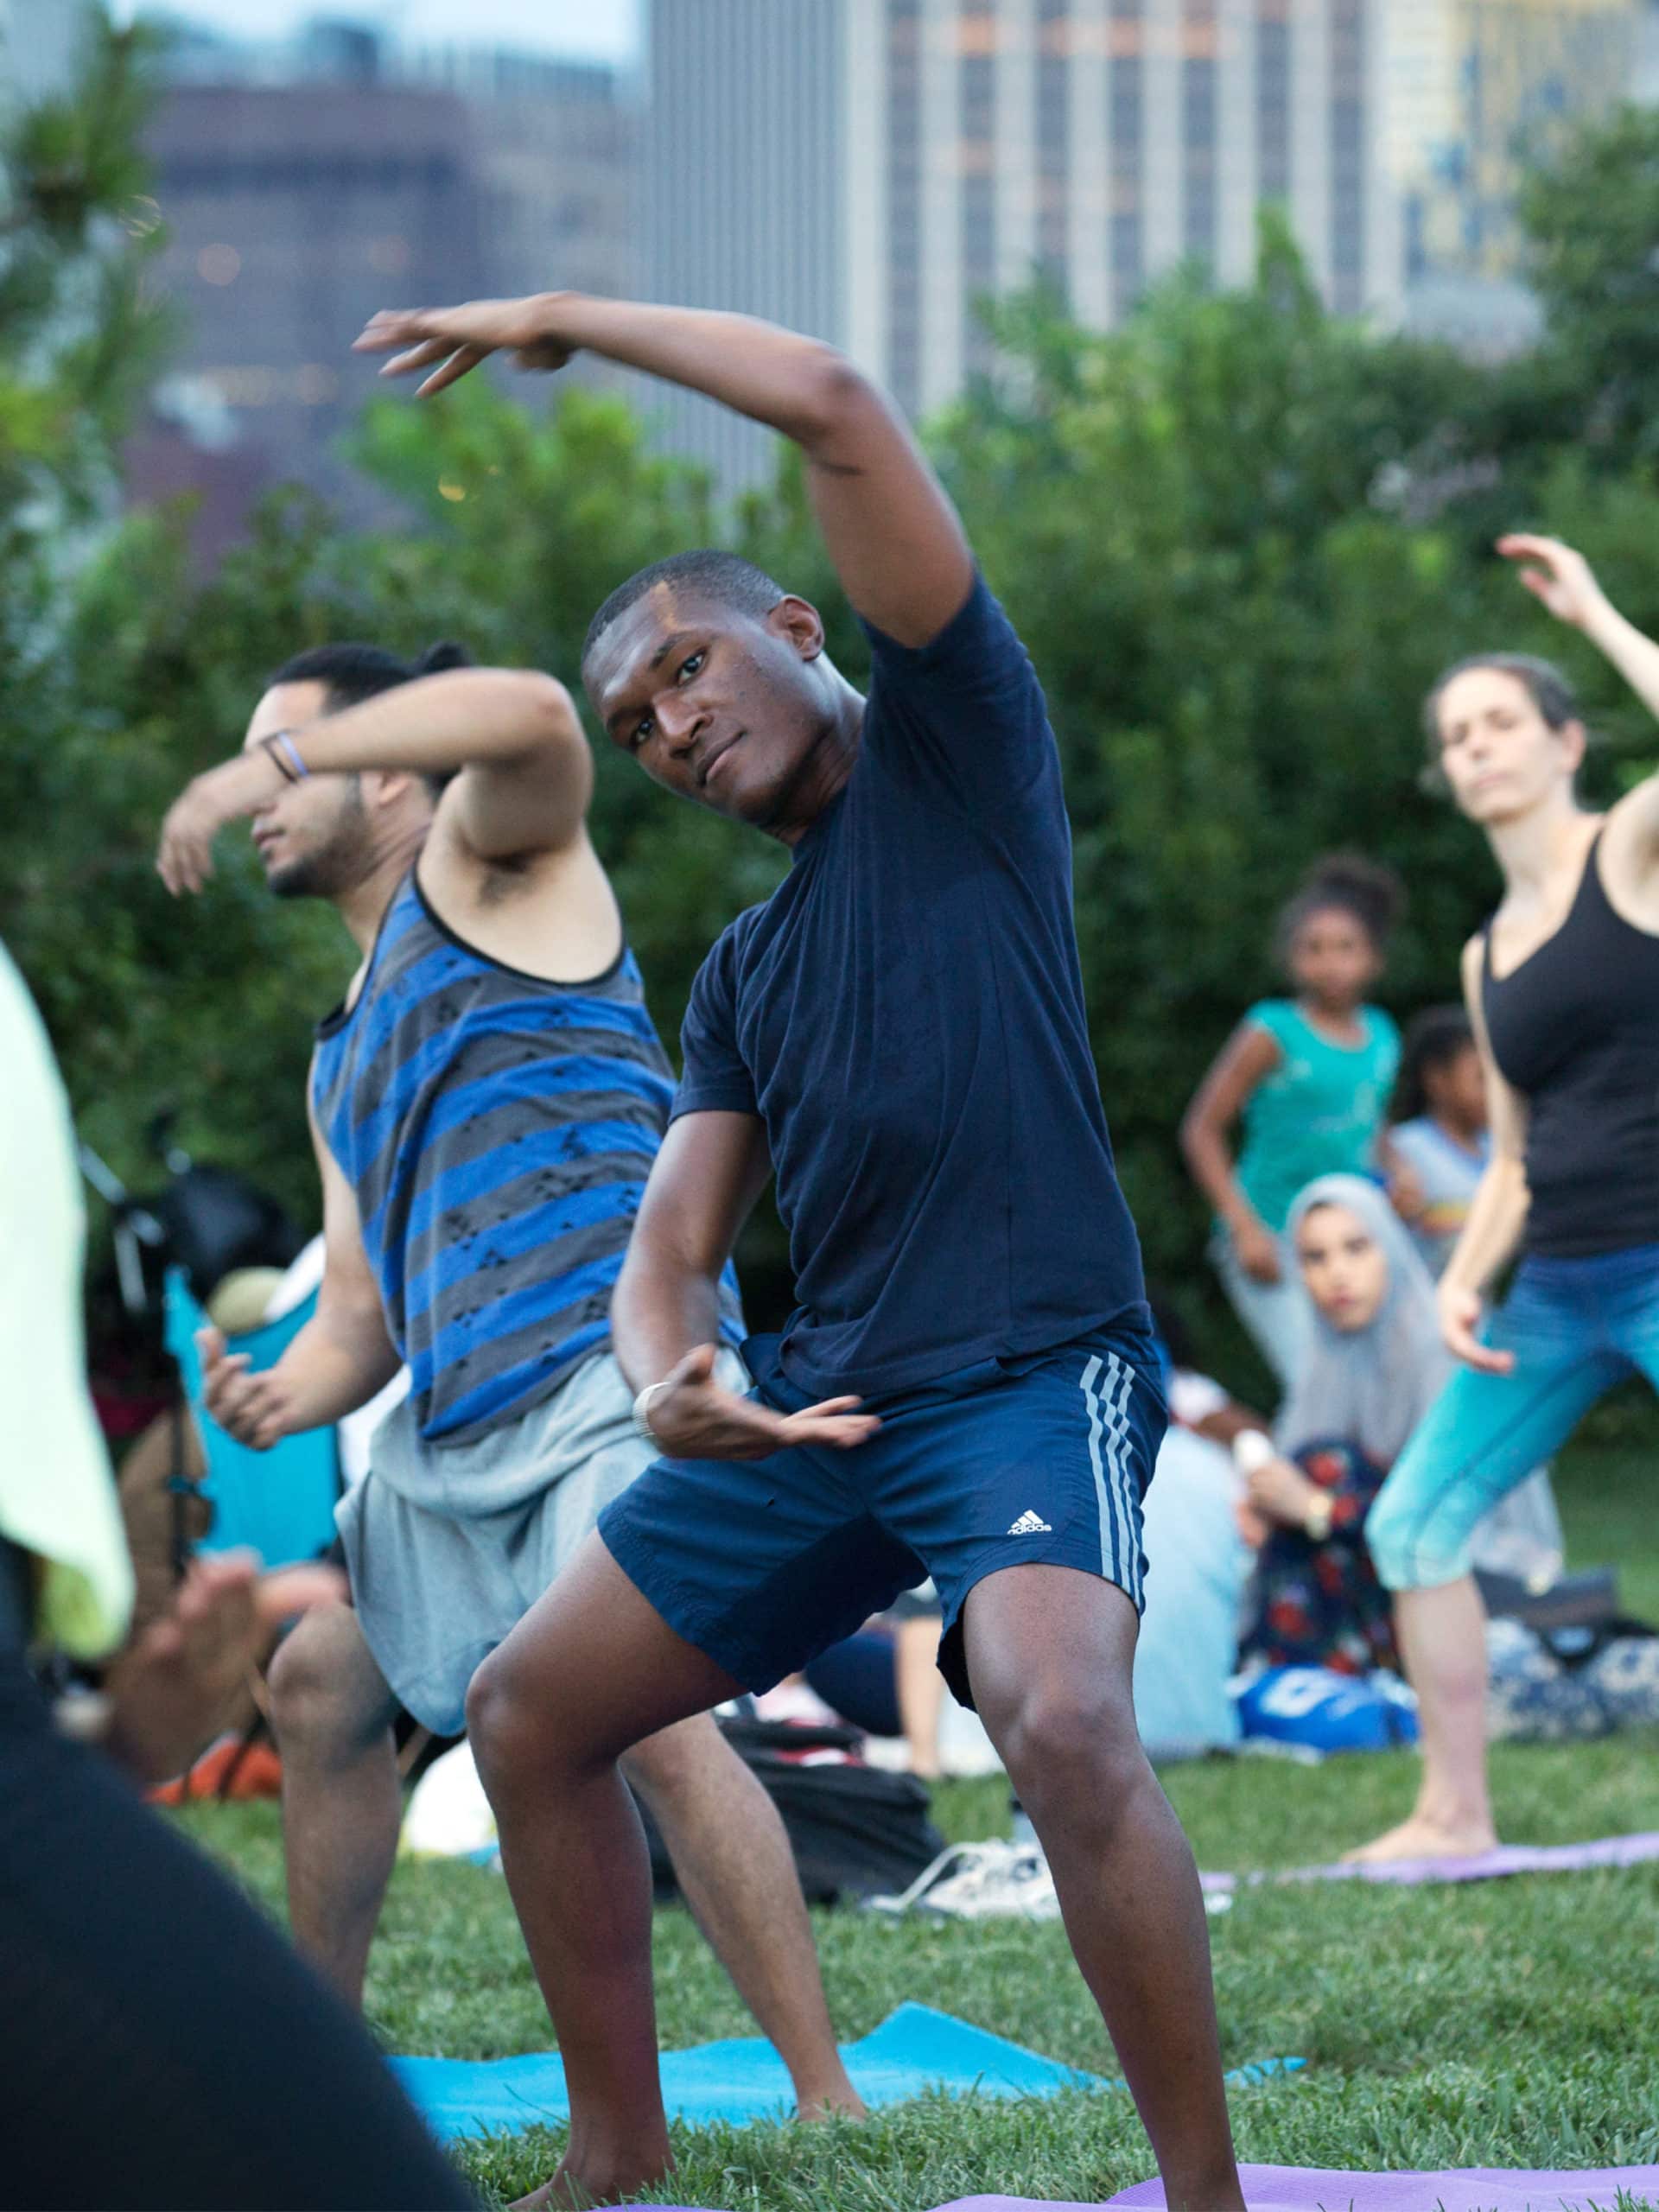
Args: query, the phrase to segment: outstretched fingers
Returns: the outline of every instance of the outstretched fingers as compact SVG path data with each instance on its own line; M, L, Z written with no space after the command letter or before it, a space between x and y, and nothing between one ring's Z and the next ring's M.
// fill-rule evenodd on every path
M440 310L423 309L382 309L372 315L353 345L354 352L383 352L428 343L442 344L447 350L460 341L457 334L442 330L444 317Z
M817 1443L846 1449L861 1443L881 1427L879 1416L855 1410L862 1403L857 1396L842 1396L819 1402L779 1419L779 1440L788 1444Z
M479 341L474 329L463 314L428 310L383 310L372 317L353 344L354 351L392 353L378 372L387 378L402 377L438 365L416 388L417 398L441 391L477 366L495 347Z

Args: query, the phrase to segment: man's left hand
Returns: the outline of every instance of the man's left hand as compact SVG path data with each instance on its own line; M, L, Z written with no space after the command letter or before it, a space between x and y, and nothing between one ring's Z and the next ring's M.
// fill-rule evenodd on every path
M170 893L199 893L213 873L213 846L219 831L230 823L254 816L283 790L286 779L268 751L261 748L241 754L193 779L163 818L156 868Z

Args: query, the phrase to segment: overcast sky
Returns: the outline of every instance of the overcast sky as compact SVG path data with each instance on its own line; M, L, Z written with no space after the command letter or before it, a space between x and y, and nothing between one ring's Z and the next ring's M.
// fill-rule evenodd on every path
M166 0L167 11L195 19L212 28L256 36L282 36L315 15L352 19L385 27L416 42L501 44L536 51L620 60L637 58L640 0ZM113 12L124 20L149 11L143 0L118 0Z

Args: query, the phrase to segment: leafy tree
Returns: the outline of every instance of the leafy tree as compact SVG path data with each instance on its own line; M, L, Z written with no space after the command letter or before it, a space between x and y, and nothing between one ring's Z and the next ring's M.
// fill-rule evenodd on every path
M1532 171L1522 192L1521 216L1530 242L1531 278L1547 312L1549 339L1529 365L1555 404L1554 429L1562 444L1576 433L1606 469L1637 466L1649 479L1659 455L1659 111L1631 105L1579 129L1554 163Z

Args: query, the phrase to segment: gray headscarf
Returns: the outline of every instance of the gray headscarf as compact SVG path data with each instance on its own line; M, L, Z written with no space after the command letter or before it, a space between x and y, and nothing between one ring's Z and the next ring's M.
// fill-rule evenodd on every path
M1384 1470L1390 1467L1451 1372L1452 1362L1440 1337L1433 1284L1405 1228L1383 1192L1373 1183L1351 1173L1318 1177L1296 1197L1287 1224L1286 1242L1294 1252L1300 1226L1318 1205L1338 1205L1356 1217L1385 1255L1389 1280L1382 1302L1370 1325L1354 1333L1338 1330L1314 1309L1313 1344L1280 1409L1274 1432L1279 1448L1288 1455L1319 1441L1345 1440Z

